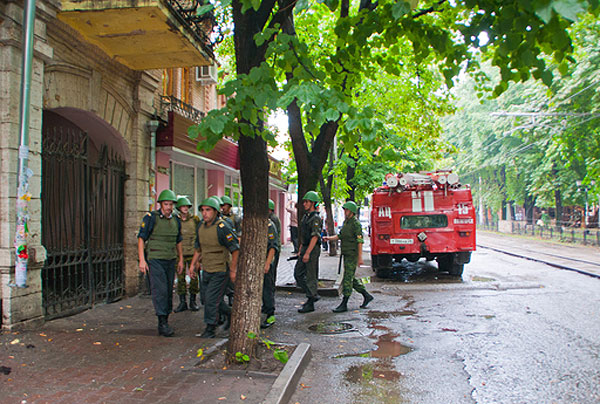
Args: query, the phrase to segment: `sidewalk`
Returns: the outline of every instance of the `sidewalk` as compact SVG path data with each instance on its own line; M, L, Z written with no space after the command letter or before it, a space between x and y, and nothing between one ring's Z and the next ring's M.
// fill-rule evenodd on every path
M492 232L479 230L477 233L477 247L488 248L501 252L549 264L560 268L574 271L596 277L600 277L600 248L575 244L557 243L559 242L535 239L523 236L496 233Z
M194 336L202 327L202 311L172 314L169 319L176 332L175 338L157 337L156 320L150 299L134 297L111 304L100 306L77 315L52 321L33 331L0 333L0 403L214 403L224 401L228 403L260 403L270 390L276 375L247 375L222 372L201 371L194 366L199 360L195 355L199 348L207 349L222 339L201 339Z
M170 315L169 320L175 331L174 338L159 337L151 298L133 297L111 304L101 305L76 315L48 322L40 328L30 331L0 333L0 403L134 403L261 403L270 394L277 375L223 371L217 372L196 369L198 348L208 349L224 339L202 339L195 336L204 326L202 309L197 312L187 311ZM285 261L291 254L291 246L285 246L280 259L277 284L284 285L293 280L294 261ZM322 251L320 263L320 278L329 279L332 286L337 277L338 257L332 257ZM226 333L220 330L216 335L225 337ZM370 268L361 268L366 274L370 274Z

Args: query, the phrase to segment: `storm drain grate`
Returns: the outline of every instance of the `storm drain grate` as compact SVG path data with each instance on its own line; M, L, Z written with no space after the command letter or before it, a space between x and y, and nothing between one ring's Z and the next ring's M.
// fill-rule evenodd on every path
M310 331L320 334L328 335L329 334L339 334L349 332L355 330L351 323L337 322L322 322L320 323L314 324L308 327Z

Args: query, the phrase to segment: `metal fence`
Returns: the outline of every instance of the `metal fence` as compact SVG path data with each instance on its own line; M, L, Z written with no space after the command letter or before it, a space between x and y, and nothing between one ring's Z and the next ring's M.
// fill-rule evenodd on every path
M512 223L512 234L525 235L547 240L553 240L561 242L574 243L588 245L600 246L600 230L558 226L542 226L534 224L523 225L522 223L516 221ZM499 232L498 222L494 222L480 225L478 225L478 229L494 231Z

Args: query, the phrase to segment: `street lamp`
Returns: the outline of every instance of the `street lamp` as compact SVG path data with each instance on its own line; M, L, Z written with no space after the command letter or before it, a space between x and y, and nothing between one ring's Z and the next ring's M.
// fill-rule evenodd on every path
M578 186L577 191L583 191L585 194L585 210L584 214L585 218L583 223L582 221L582 227L587 227L588 223L588 194L589 188L588 190L588 185L586 185L582 187L583 183L583 181L581 180L577 180L576 182L577 188ZM589 185L594 186L596 181L592 180Z

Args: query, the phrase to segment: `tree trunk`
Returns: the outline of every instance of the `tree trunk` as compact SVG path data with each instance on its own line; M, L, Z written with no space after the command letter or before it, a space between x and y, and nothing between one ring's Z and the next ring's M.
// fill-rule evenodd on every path
M259 335L259 329L262 301L263 271L267 248L268 208L268 179L269 167L265 140L259 137L252 138L241 136L239 142L242 190L244 206L244 215L242 226L241 250L239 259L233 307L228 350L230 362L234 360L237 352L253 356L256 340L248 338L248 332Z
M325 223L328 235L336 235L335 229L331 199L331 192L333 181L333 177L334 176L330 175L326 184L322 176L320 180L324 203L326 214L326 218ZM330 256L334 256L337 255L337 242L331 240L328 244L328 251Z
M562 197L561 190L559 189L555 189L554 194L555 200L556 218L555 216L556 222L556 226L559 227L563 225L562 216L563 207L562 204Z
M348 199L353 201L360 205L360 204L356 199L356 186L354 183L354 179L356 172L357 158L350 154L349 156L354 163L353 165L348 164L346 171L346 183L349 187L349 192Z
M258 335L262 300L263 267L266 258L268 211L269 166L266 143L258 134L264 127L264 123L260 119L252 127L255 134L254 138L241 135L238 142L240 157L240 168L244 209L240 257L239 257L231 324L228 351L230 361L234 360L238 351L251 357L257 340L248 338L248 333L252 332ZM268 41L258 47L254 39L255 34L262 32L267 22L272 25L282 24L287 15L291 13L293 8L289 1L283 0L278 11L274 13L275 0L262 0L258 10L251 9L243 13L241 0L232 0L236 65L238 74L247 74L265 60L265 53L268 45ZM247 121L240 123L251 124Z

